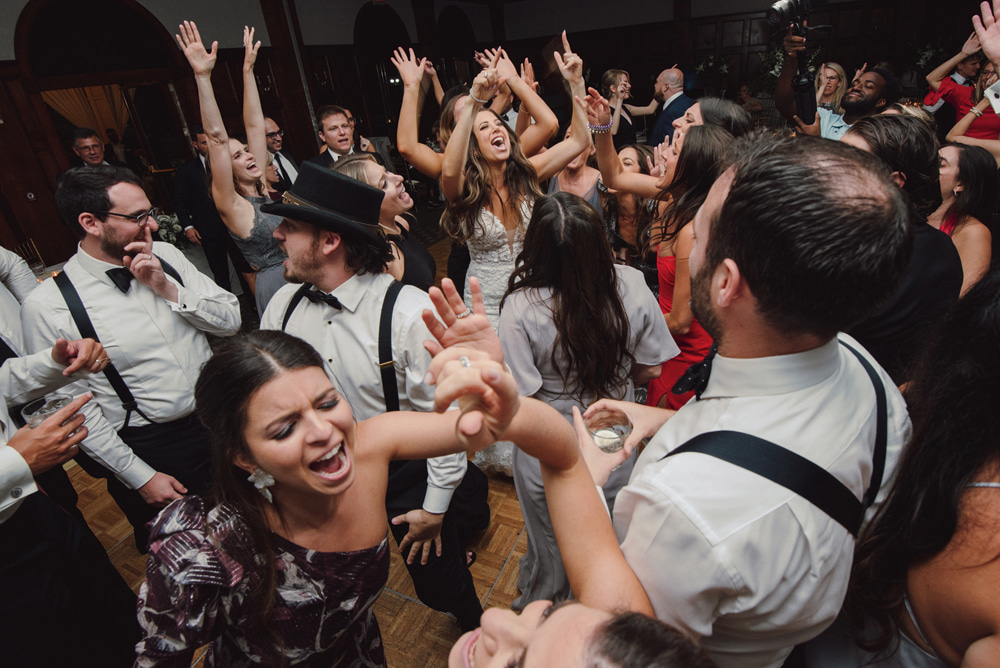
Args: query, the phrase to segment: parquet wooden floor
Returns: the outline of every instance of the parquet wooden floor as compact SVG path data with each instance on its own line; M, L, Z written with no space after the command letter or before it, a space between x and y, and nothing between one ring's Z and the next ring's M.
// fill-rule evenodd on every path
M420 668L426 666L445 666L450 648L461 634L454 617L431 609L419 602L397 549L393 548L388 583L375 605L390 668ZM526 534L513 483L509 477L489 475L491 523L471 548L477 552L477 560L471 569L483 607L508 607L517 595L518 560L526 551ZM106 482L88 476L79 466L70 464L69 475L80 496L79 505L91 528L107 550L112 562L132 589L137 591L144 578L146 557L138 553L133 540L131 527L106 491Z

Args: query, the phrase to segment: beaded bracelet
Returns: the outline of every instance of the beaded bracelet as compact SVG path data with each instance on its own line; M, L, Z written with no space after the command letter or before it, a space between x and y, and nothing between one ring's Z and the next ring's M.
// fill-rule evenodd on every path
M596 134L605 134L610 132L612 127L612 122L608 122L608 124L604 125L598 125L588 124L590 131Z
M976 107L972 107L969 113L973 113L976 117L982 117L983 113L983 112Z

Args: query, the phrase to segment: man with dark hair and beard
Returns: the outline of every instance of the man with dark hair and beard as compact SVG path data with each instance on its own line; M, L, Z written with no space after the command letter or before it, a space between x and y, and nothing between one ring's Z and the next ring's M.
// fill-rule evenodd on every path
M659 618L696 638L720 666L780 666L795 645L819 634L838 614L846 592L863 496L875 497L881 477L878 452L884 452L886 481L910 430L904 400L889 377L856 341L839 333L871 311L893 290L907 264L913 239L905 199L880 162L846 145L813 138L774 138L757 135L738 140L732 165L718 178L692 224L695 238L691 254L692 310L717 343L717 352L683 378L674 391L695 390L697 396L677 412L618 404L633 417L633 440L653 436L637 460L630 483L618 494L613 520L625 557L641 581ZM731 445L729 453L761 450L765 463L782 462L767 478L749 463L712 450L699 450L700 444ZM850 522L810 491L821 478L850 508ZM604 472L591 467L599 483Z
M792 34L790 27L784 39L785 57L782 70L777 82L775 94L775 103L782 115L803 134L817 135L827 139L839 140L855 122L864 117L877 114L898 100L901 95L901 87L895 76L888 70L877 68L862 73L854 80L841 101L844 114L838 114L826 109L817 109L815 121L810 125L798 118L792 88L792 79L797 71L799 54L805 50L806 38Z
M384 194L381 190L307 161L300 166L299 175L282 202L264 205L263 211L284 218L273 234L288 257L283 264L288 284L275 293L261 317L261 329L279 329L304 339L321 354L328 376L350 405L356 421L394 410L433 411L434 386L424 382L431 360L423 341L433 338L421 316L433 305L426 292L397 282L385 270L393 255L378 222ZM488 484L484 474L462 454L391 463L386 496L387 517L421 601L433 608L454 614L464 632L478 627L482 610L466 560L464 542L489 523Z
M212 356L206 335L228 336L236 333L241 323L237 299L202 274L173 245L152 241L152 233L158 229L156 214L134 173L124 168L99 165L68 170L56 191L56 201L64 222L81 237L78 252L68 260L61 275L38 286L23 302L22 317L25 345L32 353L50 347L59 339L95 338L102 343L110 360L103 375L89 375L85 382L95 399L83 409L89 433L81 448L88 456L77 459L91 475L107 478L109 491L134 528L137 549L147 551L147 524L163 506L189 492L204 493L211 479L208 434L194 413L193 387L203 364Z

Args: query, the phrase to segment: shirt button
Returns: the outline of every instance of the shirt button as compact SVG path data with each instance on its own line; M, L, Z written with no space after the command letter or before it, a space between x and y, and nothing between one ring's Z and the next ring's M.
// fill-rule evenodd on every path
M328 358L328 362L331 363L332 363L332 358Z
M328 323L328 325L332 325L332 321L328 321L327 325Z
M21 487L16 487L11 490L10 494L13 499L17 499L21 497L23 492Z

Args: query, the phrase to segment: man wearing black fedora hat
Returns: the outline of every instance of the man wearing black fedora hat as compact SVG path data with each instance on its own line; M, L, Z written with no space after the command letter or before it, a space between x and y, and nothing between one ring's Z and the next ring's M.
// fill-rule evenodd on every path
M287 255L284 277L291 283L276 292L261 319L261 329L280 329L306 340L321 354L332 381L351 406L356 421L394 410L432 411L434 388L423 382L431 359L422 342L432 338L420 315L433 306L428 294L414 287L401 285L385 272L393 255L378 223L383 191L310 163L303 163L297 179L280 203L265 205L262 210L285 218L273 234ZM430 607L455 614L463 631L477 627L482 610L466 562L462 539L489 524L485 476L469 464L463 453L429 460L396 462L390 467L386 506L393 533L404 555L419 598Z

